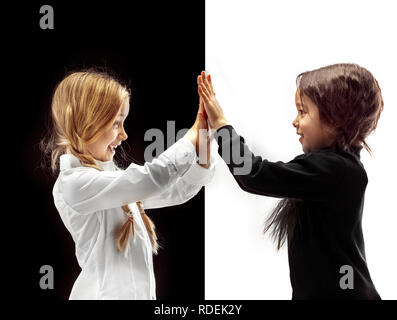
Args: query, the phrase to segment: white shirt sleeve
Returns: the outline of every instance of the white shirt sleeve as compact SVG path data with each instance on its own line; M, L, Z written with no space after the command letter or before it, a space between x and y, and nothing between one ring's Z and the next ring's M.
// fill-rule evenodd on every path
M160 194L154 195L143 200L143 205L145 209L151 209L177 205L187 202L197 194L203 186L210 182L214 174L215 166L215 157L211 156L210 164L209 168L203 168L198 163L194 163L182 177L178 178L174 185L173 185Z
M86 214L101 210L113 208L138 201L145 201L145 199L152 199L152 206L157 202L154 199L176 183L180 178L186 175L185 179L177 183L178 187L173 192L182 192L181 189L189 180L191 185L193 172L197 159L195 148L191 142L184 137L175 143L151 162L147 162L142 166L131 164L126 170L120 171L99 171L93 168L81 167L65 170L60 173L60 186L66 203L76 211L82 214Z

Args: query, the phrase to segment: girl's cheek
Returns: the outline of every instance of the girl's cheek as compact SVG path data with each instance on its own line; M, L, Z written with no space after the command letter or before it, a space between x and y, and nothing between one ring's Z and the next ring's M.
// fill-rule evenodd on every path
M107 140L111 142L112 142L117 134L116 133L114 129L112 130L109 132L108 132L107 136Z
M116 140L116 139L118 135L119 131L118 130L113 133L112 141Z

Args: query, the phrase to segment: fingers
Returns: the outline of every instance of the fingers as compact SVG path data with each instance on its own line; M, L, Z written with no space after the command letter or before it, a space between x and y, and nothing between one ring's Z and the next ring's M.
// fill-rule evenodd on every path
M197 82L198 84L206 95L210 98L215 95L210 75L206 76L204 71L203 70L199 76L198 75Z
M201 84L199 84L198 88L198 92L200 96L206 104L207 103L208 103L210 99L208 90Z
M209 73L207 78L210 86L211 94L212 92L215 96L215 94L212 83L210 74Z
M200 76L198 78L198 84L199 94L201 93L203 98L205 102L208 102L211 96L211 95L210 91L209 86L204 83L203 78L204 77Z
M210 95L214 93L213 91L212 84L210 84L209 78L210 80L210 75L206 76L204 71L201 72L201 77L206 88L210 94Z

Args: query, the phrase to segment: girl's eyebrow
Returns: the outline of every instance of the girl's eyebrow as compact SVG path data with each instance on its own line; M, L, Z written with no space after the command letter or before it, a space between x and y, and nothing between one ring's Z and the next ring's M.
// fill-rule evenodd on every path
M303 100L300 100L300 102L296 102L296 105L299 106L306 108L306 105Z

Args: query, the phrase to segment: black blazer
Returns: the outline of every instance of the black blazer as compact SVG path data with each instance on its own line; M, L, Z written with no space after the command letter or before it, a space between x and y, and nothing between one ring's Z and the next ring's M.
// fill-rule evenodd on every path
M364 201L364 195L368 179L364 168L358 156L328 148L300 155L289 162L271 162L253 154L246 145L244 139L236 133L232 126L228 125L217 130L215 137L219 145L218 152L225 161L238 184L245 191L260 195L281 198L303 199L303 208L296 225L300 232L294 232L293 245L288 248L290 275L293 292L293 299L380 299L372 281L367 267L361 223ZM345 268L350 268L353 288L342 288L340 281L347 273Z

